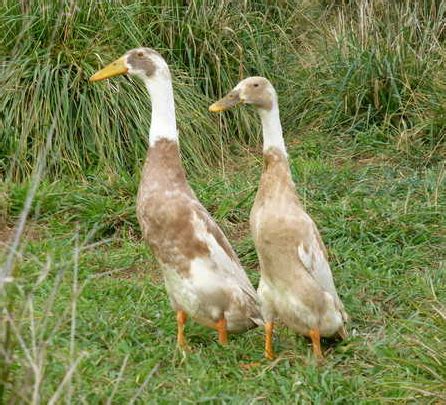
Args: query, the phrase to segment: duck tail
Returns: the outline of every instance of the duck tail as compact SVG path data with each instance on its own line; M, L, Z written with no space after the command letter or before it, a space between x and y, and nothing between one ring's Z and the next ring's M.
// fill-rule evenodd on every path
M348 314L347 314L341 301L340 300L338 301L339 305L339 309L343 320L343 324L338 331L338 333L342 340L344 340L348 337L348 333L346 328L345 325L348 322L349 318Z
M345 325L344 325L338 330L338 334L342 340L344 340L348 337L348 333L346 327L345 329Z
M264 326L264 320L259 316L255 316L257 317L250 317L250 320L257 326Z

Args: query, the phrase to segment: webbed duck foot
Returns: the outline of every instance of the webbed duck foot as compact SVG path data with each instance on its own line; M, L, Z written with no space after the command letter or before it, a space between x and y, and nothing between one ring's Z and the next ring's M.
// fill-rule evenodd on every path
M185 342L182 344L177 343L179 344L177 346L180 351L184 354L188 353L192 353L192 350L189 345Z
M264 354L265 358L271 361L273 361L275 358L275 353L272 351L266 351L266 349Z

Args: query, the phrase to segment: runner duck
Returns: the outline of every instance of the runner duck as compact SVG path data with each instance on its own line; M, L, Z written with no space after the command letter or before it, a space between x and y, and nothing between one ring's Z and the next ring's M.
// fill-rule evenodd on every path
M217 330L220 344L227 344L227 332L237 332L246 330L263 323L258 306L256 293L243 269L237 256L223 233L207 211L200 203L188 184L180 158L172 83L168 65L158 52L148 48L137 48L129 51L123 56L96 73L89 80L93 82L124 74L137 76L144 82L151 98L152 108L148 155L143 169L137 197L137 216L144 237L162 268L166 288L171 304L177 315L177 342L180 347L187 348L184 326L188 316L195 321Z
M251 104L256 107L262 121L264 167L255 201L250 214L251 231L259 257L261 276L258 292L262 314L265 322L265 355L269 360L274 358L272 339L274 321L277 317L290 328L303 335L311 338L315 356L320 359L322 354L319 338L335 335L346 336L345 324L347 315L335 287L325 248L315 224L311 218L305 211L299 199L292 179L282 132L276 91L269 81L262 77L250 77L242 81L223 98L209 107L212 112L224 111L240 103Z

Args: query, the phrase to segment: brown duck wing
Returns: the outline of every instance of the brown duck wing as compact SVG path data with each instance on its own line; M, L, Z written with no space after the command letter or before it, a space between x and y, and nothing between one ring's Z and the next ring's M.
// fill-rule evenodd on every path
M206 238L213 238L225 254L221 255L217 264L219 271L225 272L227 276L232 278L247 295L257 304L257 295L240 262L238 257L225 236L206 209L197 201L195 208L196 217L201 221L205 228Z
M307 271L322 288L333 296L337 307L342 313L344 320L347 320L348 316L345 312L343 305L337 293L332 274L328 261L326 250L316 226L310 216L305 213L301 219L300 233L305 236L300 237L297 249L299 259L302 263Z

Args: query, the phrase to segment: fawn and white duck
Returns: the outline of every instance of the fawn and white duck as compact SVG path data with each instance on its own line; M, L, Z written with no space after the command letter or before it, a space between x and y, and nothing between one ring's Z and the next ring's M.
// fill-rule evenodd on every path
M258 292L262 313L265 323L265 356L270 359L274 357L272 338L274 320L278 318L297 333L311 338L315 355L322 359L320 336L327 337L335 335L346 336L345 323L348 317L337 293L328 261L326 250L314 221L305 211L299 199L292 179L282 132L277 95L273 85L264 77L250 77L239 82L237 86L224 97L209 107L212 112L224 111L240 103L250 104L256 107L262 121L264 167L256 197L250 215L251 232L259 257L261 276Z
M227 332L240 332L262 324L255 291L243 269L237 256L223 233L211 216L199 201L188 184L180 158L172 81L168 65L159 53L149 48L137 48L130 51L92 76L89 81L97 81L124 74L137 76L144 82L151 99L152 107L148 155L143 169L137 197L137 216L144 237L157 259L163 271L166 289L173 308L177 314L177 342L183 349L187 347L184 330L184 326L188 316L201 324L217 329L220 343L225 344L227 340Z

